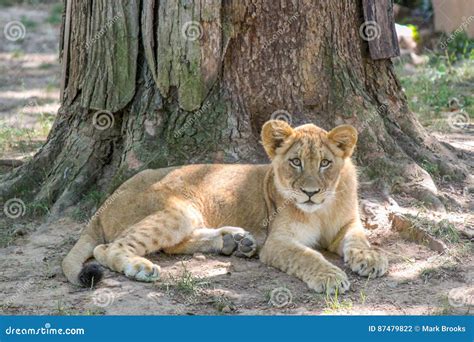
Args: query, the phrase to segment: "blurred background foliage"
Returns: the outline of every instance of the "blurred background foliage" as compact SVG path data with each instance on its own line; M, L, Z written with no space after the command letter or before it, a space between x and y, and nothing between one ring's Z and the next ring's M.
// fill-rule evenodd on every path
M445 132L453 131L445 118L454 112L460 112L471 118L471 123L474 116L474 39L470 38L465 30L471 29L474 24L474 3L471 7L472 13L461 13L462 16L454 18L452 13L443 12L443 19L448 19L458 23L452 32L445 32L441 31L435 21L436 10L435 5L440 6L439 2L427 0L395 0L394 12L401 51L401 57L394 59L396 70L408 99L411 110L416 113L421 123L431 130ZM461 2L454 0L449 2L448 6L455 6ZM443 7L438 9L438 13L447 9ZM400 37L404 34L412 37Z

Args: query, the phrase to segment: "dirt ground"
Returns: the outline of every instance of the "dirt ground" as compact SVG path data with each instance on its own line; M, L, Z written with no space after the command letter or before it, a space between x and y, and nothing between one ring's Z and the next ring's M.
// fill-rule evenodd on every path
M34 220L19 218L14 220L0 215L0 228L11 234L2 237L0 252L0 314L35 314L64 315L85 314L204 315L225 314L254 315L384 314L398 315L472 314L474 310L474 222L471 215L474 210L472 183L454 183L448 179L437 180L439 195L448 210L429 210L418 201L398 195L388 195L377 187L377 181L363 180L361 184L361 210L372 243L387 253L390 261L389 272L385 277L373 280L359 277L352 273L336 255L327 255L329 259L346 271L352 284L349 293L338 296L319 295L308 289L302 281L260 263L258 259L245 259L212 255L170 256L159 253L149 257L162 266L162 279L153 284L132 281L117 273L106 271L105 278L95 290L77 288L67 282L61 271L60 262L77 239L84 225L67 216L59 220L48 222L46 218ZM12 42L0 35L0 125L39 132L26 142L18 140L0 148L2 159L24 159L31 155L45 138L41 118L53 116L58 107L59 64L57 57L58 25L47 23L53 5L9 7L0 9L0 27L17 17L25 17L30 21L23 40ZM435 133L440 140L452 144L470 163L470 174L474 168L474 131L468 129L451 133ZM389 218L390 213L411 214L411 222L433 234L435 243L430 245L426 240L404 235L396 230ZM3 167L0 172L7 172L9 167Z

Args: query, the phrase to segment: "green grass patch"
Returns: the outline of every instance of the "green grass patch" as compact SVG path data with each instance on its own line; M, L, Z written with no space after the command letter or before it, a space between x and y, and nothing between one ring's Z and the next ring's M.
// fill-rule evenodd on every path
M440 40L440 42L444 43L446 46L442 53L443 57L447 58L448 65L464 59L470 60L474 60L474 39L470 39L465 31L463 31L457 34L447 35L443 35ZM436 54L435 56L434 56L436 61Z
M27 30L29 29L33 30L34 29L38 26L38 23L36 21L32 20L26 16L25 17L24 15L20 17L20 22L24 25Z
M28 214L34 217L38 217L51 214L50 213L50 205L47 203L43 201L34 201L30 203L28 203L27 208L26 210Z
M458 243L460 240L460 234L459 232L454 225L447 220L445 219L440 221L433 226L432 227L431 232L434 236L439 237L450 243Z
M0 6L3 7L7 7L15 5L18 2L15 0L0 0Z
M25 53L22 49L14 49L12 52L12 59L19 59L24 57Z
M54 25L60 25L62 21L63 3L60 3L53 5L50 11L50 13L46 21L51 24Z
M422 125L433 130L444 131L451 131L448 118L451 113L459 111L469 116L472 121L474 117L474 74L474 40L467 38L466 34L463 32L450 37L442 36L440 40L440 45L447 46L428 55L429 59L428 63L416 67L414 73L406 73L403 64L397 64L396 69L401 83L407 96L410 109L417 115Z
M13 150L22 152L23 153L27 153L41 146L41 143L35 142L35 137L36 135L34 130L26 128L21 128L11 127L0 123L0 152L5 153Z
M474 94L472 90L474 87L474 60L466 60L455 66L446 67L446 64L438 64L419 67L414 75L406 76L401 75L400 80L407 96L410 109L417 114L422 125L443 131L449 129L449 125L446 119L450 112L454 110L460 110L467 114L471 119L474 119ZM455 107L451 107L454 103Z
M233 303L230 299L225 296L221 295L222 296L216 296L212 298L211 302L213 307L220 313L227 313L236 309Z
M428 172L431 176L438 177L439 177L440 173L439 168L437 164L434 164L426 160L423 160L421 163L421 167Z
M47 70L53 68L55 65L51 63L42 63L41 65L40 63L39 69L43 70Z
M168 293L173 293L179 295L183 297L187 300L196 300L203 290L210 287L210 283L203 279L192 274L186 267L184 263L182 263L182 271L180 275L176 277L170 276L168 280L161 283L159 287L163 289Z
M411 215L407 215L415 228L419 228L426 231L433 236L439 238L444 241L450 243L458 243L462 240L459 232L456 228L454 224L445 219L441 220L437 222L424 217L419 215L415 216Z
M186 295L196 295L203 286L207 286L208 283L204 281L200 278L195 276L185 268L184 264L182 273L179 277L174 279L175 281L175 288L177 291Z
M56 309L54 313L55 315L64 316L92 316L105 315L106 311L105 309L101 308L95 309L79 310L76 308L72 306L67 306L61 301L63 300L58 300L57 303Z
M14 240L14 232L13 228L9 227L8 228L5 221L5 228L0 229L0 248L4 248L9 246ZM1 223L0 221L0 225L3 225L2 221Z
M338 290L337 288L334 294L332 294L326 293L325 300L326 308L322 311L325 313L329 314L337 311L344 310L351 310L353 306L352 300L342 299L339 298Z

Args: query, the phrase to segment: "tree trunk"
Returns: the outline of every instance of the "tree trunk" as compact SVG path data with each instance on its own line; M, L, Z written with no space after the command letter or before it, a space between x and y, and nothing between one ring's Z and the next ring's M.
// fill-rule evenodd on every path
M259 143L260 127L269 118L285 119L296 125L311 122L326 129L345 122L354 125L360 133L356 160L366 176L390 185L401 177L420 180L414 186L435 205L440 204L434 195L437 189L428 174L417 164L427 162L437 165L440 173L460 178L464 175L463 168L450 166L455 157L449 147L442 145L427 134L407 107L407 102L389 59L371 60L366 41L360 37L359 28L364 21L361 1L293 1L235 0L179 1L137 0L97 1L67 0L61 45L63 70L62 106L46 143L30 162L16 169L2 179L0 197L5 201L13 197L49 206L55 214L78 202L89 192L99 190L109 193L129 177L143 169L190 163L247 163L264 162L266 158Z

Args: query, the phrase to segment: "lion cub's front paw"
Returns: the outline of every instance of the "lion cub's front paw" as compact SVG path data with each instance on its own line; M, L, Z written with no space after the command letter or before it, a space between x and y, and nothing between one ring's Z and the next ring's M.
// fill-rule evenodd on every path
M323 269L306 282L309 287L319 293L334 294L336 291L341 294L346 292L350 287L350 283L348 279L346 274L342 270L335 266L331 266Z
M361 249L355 248L348 251L346 255L345 260L348 264L352 271L362 276L379 277L385 274L388 268L388 260L384 255L373 249Z

